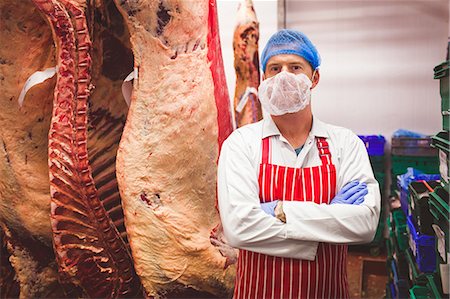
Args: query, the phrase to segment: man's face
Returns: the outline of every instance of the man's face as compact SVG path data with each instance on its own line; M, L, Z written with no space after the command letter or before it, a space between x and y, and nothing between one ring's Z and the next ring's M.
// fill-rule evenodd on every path
M282 71L286 71L294 74L298 74L302 73L309 77L313 83L312 89L318 82L319 76L317 70L313 79L313 70L311 66L304 58L294 54L280 54L271 57L267 62L266 69L263 76L263 80L267 79L274 76Z

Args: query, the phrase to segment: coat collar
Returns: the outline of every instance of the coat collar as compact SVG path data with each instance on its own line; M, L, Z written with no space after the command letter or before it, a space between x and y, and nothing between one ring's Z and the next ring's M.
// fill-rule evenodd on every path
M263 123L263 127L262 138L265 138L271 136L281 136L281 134L278 128L274 122L271 116L267 116L264 120ZM309 135L313 137L325 137L325 138L329 137L329 135L326 128L326 124L321 121L317 118L313 116L312 127L310 132Z

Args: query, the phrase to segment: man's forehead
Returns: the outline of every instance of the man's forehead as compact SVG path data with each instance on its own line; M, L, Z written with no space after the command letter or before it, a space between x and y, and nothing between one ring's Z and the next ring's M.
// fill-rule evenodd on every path
M268 61L267 65L283 63L299 63L305 65L309 63L302 57L294 54L281 54L273 56L272 56Z

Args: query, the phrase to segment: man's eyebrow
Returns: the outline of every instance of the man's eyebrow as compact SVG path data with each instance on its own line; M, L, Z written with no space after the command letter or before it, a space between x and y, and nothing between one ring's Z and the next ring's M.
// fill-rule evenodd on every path
M294 65L298 64L304 66L305 64L305 63L301 61L296 61L298 62L292 62L288 64L293 65Z

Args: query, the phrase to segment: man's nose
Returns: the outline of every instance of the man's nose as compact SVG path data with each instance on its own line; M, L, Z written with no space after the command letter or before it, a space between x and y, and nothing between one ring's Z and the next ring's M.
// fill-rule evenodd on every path
M288 72L289 70L288 66L287 65L283 65L281 71L285 71Z

